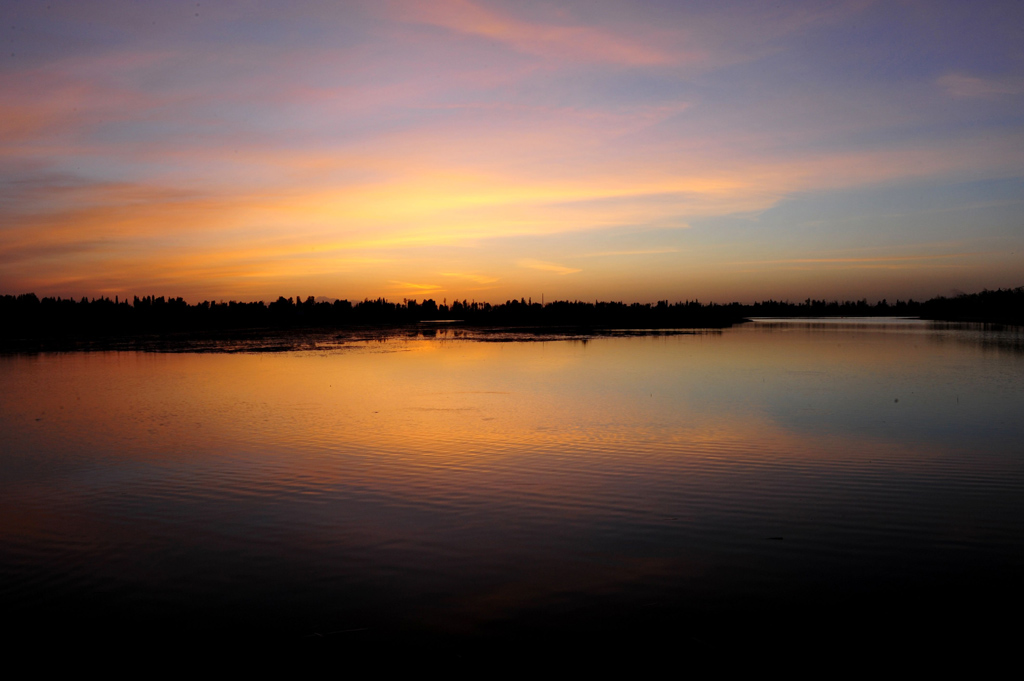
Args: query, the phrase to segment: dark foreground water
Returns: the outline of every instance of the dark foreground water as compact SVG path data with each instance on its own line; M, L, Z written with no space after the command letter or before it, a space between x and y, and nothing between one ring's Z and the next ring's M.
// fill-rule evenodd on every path
M77 353L0 357L0 602L9 640L234 641L329 646L353 652L387 649L437 655L654 649L702 653L754 649L788 654L824 646L837 650L963 648L1001 650L1016 643L1024 566L1024 333L913 322L759 322L708 334L520 343L455 339L444 329L431 338L357 342L323 351L264 354Z

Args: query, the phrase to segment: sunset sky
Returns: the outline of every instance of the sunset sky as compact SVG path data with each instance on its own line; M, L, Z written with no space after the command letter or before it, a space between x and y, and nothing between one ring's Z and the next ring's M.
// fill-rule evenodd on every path
M1024 3L943 1L692 2L475 0L336 2L0 0L0 293L75 296L173 295L194 302L206 299L273 300L278 296L503 301L507 298L740 301L810 297L892 299L1024 285Z

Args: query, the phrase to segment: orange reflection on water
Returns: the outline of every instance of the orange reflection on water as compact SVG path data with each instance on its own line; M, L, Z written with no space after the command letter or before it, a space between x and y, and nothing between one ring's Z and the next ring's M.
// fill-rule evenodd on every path
M977 357L977 348L940 346L911 331L902 336L849 330L738 329L724 334L541 343L483 343L416 339L355 344L340 352L219 355L104 353L5 358L5 420L13 437L53 456L155 461L210 456L285 460L295 476L305 466L309 483L369 474L376 484L392 485L430 471L464 475L515 471L516 478L590 461L606 472L640 464L651 474L661 466L715 459L746 461L857 457L865 443L934 453L946 440L921 442L922 426L944 419L974 418L1000 402L999 383L981 386L969 368ZM918 444L910 448L900 429L914 431ZM438 478L438 494L448 484Z
M1022 545L1018 523L1023 476L1017 464L1022 356L964 342L944 342L918 329L810 328L798 326L741 328L707 335L595 339L588 342L474 342L442 329L435 337L353 343L328 352L245 354L80 353L1 358L4 496L0 499L0 569L8 610L30 613L47 597L57 617L68 617L68 602L100 593L111 612L161 618L172 606L194 620L295 632L368 624L460 631L574 604L584 612L607 596L626 604L668 598L733 598L752 589L764 596L813 575L845 584L854 565L861 576L897 564L915 573L988 549L1003 557Z

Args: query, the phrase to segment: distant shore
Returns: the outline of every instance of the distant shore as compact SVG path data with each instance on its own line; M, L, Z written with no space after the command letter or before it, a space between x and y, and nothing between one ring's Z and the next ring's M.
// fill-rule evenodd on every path
M445 335L484 341L581 340L596 337L632 335L669 335L727 328L755 317L911 317L931 320L1024 326L1024 286L923 301L880 302L807 300L800 303L767 300L751 305L661 301L655 304L611 302L553 301L543 304L523 299L496 305L463 301L438 304L432 300L393 302L382 299L357 302L280 299L272 303L205 302L191 305L179 298L149 297L128 300L39 298L33 294L0 296L0 353L94 350L123 350L177 352L265 352L336 347L357 341L436 337L439 328L447 328Z

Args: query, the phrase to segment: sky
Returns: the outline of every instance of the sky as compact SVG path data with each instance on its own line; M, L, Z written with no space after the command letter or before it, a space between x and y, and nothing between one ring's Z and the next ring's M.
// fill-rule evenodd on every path
M278 296L502 301L518 297L642 302L918 298L1024 284L1024 2L818 0L814 2L437 0L218 2L0 0L0 293L98 297L168 295L190 300L275 300Z

